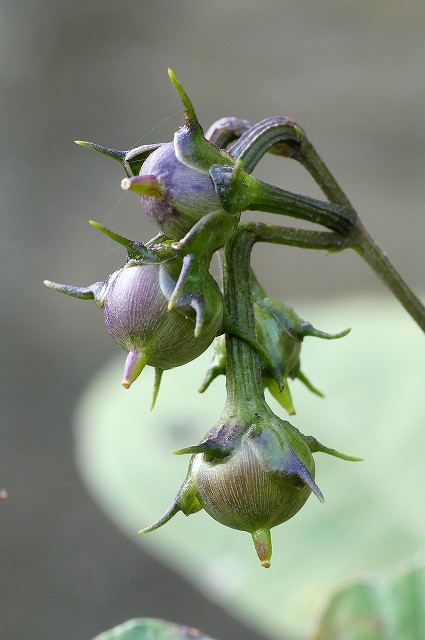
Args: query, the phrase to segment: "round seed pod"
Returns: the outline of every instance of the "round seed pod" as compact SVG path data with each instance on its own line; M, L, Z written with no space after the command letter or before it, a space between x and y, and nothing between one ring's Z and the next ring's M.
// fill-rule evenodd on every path
M289 423L278 418L264 403L262 412L260 407L253 413L238 417L227 415L209 431L205 440L198 445L182 450L176 453L193 453L187 478L180 491L174 505L188 515L202 508L215 520L228 527L249 532L252 537L258 556L264 567L269 567L272 550L270 529L293 517L303 507L312 491L321 502L325 499L314 480L315 465L312 453L314 449L308 439ZM164 519L152 527L163 524Z
M314 482L315 465L313 457L304 437L289 423L273 415L269 425L249 428L229 454L224 456L214 451L196 454L193 462L192 473L196 477L197 495L202 506L213 518L227 526L252 533L258 529L269 529L291 518L302 507L313 490L321 500L323 497ZM239 427L231 421L222 427L226 432L234 433Z
M168 300L164 293L160 283L167 275L167 263L125 266L111 275L104 298L104 317L108 332L113 339L125 350L129 352L125 367L123 385L128 388L141 372L146 364L161 370L168 369L183 365L195 359L205 351L221 328L223 310L221 293L214 279L208 273L202 284L203 319L201 329L195 334L196 319L189 306L184 308L188 310L184 313L175 308L168 310ZM191 296L186 292L185 297Z
M197 221L206 215L222 209L213 181L208 172L202 172L182 163L176 156L174 142L169 142L162 145L146 159L140 170L140 176L152 176L158 184L162 193L161 197L142 195L140 197L147 215L160 230L173 240L179 240L187 234Z

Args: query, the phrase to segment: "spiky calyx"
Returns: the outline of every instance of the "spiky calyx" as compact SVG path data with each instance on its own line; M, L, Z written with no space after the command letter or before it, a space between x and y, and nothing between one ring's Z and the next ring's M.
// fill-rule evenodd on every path
M325 500L315 481L315 465L312 452L322 451L344 459L358 460L325 447L313 438L306 437L288 422L280 419L264 403L261 410L249 415L230 415L225 412L220 421L208 432L201 444L174 452L180 454L192 454L187 477L170 508L158 521L140 533L146 533L163 525L180 510L188 516L203 508L213 518L225 526L250 532L259 558L264 567L270 567L271 549L270 529L292 518L303 506L312 492L321 501Z
M196 358L207 349L221 328L222 318L222 301L221 294L212 276L205 274L201 295L198 291L191 296L189 291L175 301L174 309L168 310L169 298L166 291L173 291L176 281L173 272L181 267L171 261L153 265L128 265L111 276L105 296L104 307L105 322L110 335L123 349L129 351L123 385L130 386L146 364L162 370L173 368L184 364Z
M97 223L90 223L127 249L128 260L125 266L117 270L104 282L98 282L87 287L78 287L45 281L46 286L55 290L80 299L94 299L98 307L103 307L106 326L110 335L128 354L124 370L123 386L127 388L134 382L146 365L154 366L157 372L155 388L157 394L162 371L190 362L206 350L217 334L222 331L223 315L223 298L217 284L208 271L209 258L196 259L192 254L183 257L170 246L170 241L163 238L164 242L149 241L148 246L121 236Z

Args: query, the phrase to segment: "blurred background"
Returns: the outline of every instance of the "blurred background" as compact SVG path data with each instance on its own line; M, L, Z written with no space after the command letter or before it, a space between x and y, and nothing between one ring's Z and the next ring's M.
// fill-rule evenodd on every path
M0 636L8 640L87 639L131 616L157 616L198 627L219 639L260 638L198 593L195 588L120 533L89 496L78 475L73 456L72 420L76 401L94 374L117 352L94 305L59 296L43 288L42 279L84 285L103 279L124 262L124 253L86 223L92 218L127 236L145 241L155 234L134 196L119 189L122 173L117 163L72 144L76 138L119 149L170 139L183 120L182 109L165 71L170 65L192 99L203 127L223 116L234 115L254 121L273 115L290 115L300 122L360 213L369 230L414 290L424 291L425 99L425 4L419 0L359 2L344 0L290 0L142 1L79 0L69 3L0 0L1 278L1 375L0 484L10 495L0 506ZM384 287L360 260L349 252L328 259L325 254L266 246L255 249L254 265L270 293L294 305L306 301L320 308L351 293L380 296ZM265 157L256 173L262 178L296 192L321 197L317 187L295 162Z

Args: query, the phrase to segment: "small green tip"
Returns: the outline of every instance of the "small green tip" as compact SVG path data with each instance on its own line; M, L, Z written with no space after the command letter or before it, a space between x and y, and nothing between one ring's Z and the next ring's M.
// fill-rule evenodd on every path
M181 509L179 502L179 496L177 496L175 500L166 511L161 518L160 518L155 522L151 525L137 532L141 535L151 532L157 529L167 523L172 517L178 513Z
M98 144L86 141L79 140L75 140L74 143L80 146L87 148L92 149L102 154L112 158L116 160L121 163L123 162L127 151L122 151L108 148Z
M171 68L168 68L168 74L173 85L177 91L179 95L183 105L185 111L186 123L187 127L198 127L199 123L192 103L188 96L179 82Z
M155 406L160 386L163 372L163 370L158 368L155 368L154 388L151 403L150 409L152 412Z
M270 529L265 528L261 528L251 533L252 537L257 554L262 566L265 568L270 568L272 551L272 546Z
M308 445L312 453L321 452L338 458L346 461L357 462L361 462L365 459L358 457L352 456L344 454L334 449L329 448L322 444L317 439L312 436L306 436L306 440L308 441Z
M170 79L174 85L177 81L175 75L171 67L168 67L167 71Z

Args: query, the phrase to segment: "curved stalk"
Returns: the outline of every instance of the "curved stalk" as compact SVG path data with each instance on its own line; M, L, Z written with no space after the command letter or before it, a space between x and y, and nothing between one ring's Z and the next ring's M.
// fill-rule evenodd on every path
M335 233L318 232L284 229L270 225L250 227L251 232L255 233L258 241L271 242L306 248L336 250L352 247L363 258L377 275L388 287L420 327L425 331L425 307L419 299L411 290L398 272L364 227L359 216L346 195L299 125L290 118L282 117L264 119L240 133L247 123L230 118L226 119L227 133L226 142L232 140L229 131L233 126L232 135L236 141L229 148L230 154L242 163L244 171L250 173L267 151L298 160L312 176L329 200L329 204L313 199L309 200L305 198L259 181L251 185L251 198L246 208L287 215L323 225Z

